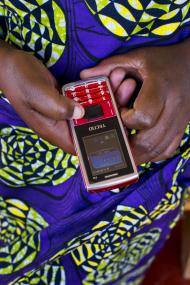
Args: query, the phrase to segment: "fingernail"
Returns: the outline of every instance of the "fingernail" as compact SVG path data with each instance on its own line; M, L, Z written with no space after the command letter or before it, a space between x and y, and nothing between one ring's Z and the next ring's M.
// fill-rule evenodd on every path
M79 105L80 106L76 105L75 106L73 114L72 119L79 119L83 117L84 115L84 108Z

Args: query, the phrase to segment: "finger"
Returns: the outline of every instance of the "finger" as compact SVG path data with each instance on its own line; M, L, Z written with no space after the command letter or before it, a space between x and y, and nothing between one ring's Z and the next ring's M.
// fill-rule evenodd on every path
M115 93L124 79L126 75L126 73L125 69L121 67L118 67L114 69L111 73L109 77L111 86L112 87L112 91Z
M52 118L52 119L57 120L72 119L70 118L77 119L82 118L84 115L84 108L78 103L64 96L58 92L59 91L54 88L50 88L48 85L48 90L46 86L41 86L41 88L36 88L32 89L34 90L30 90L30 94L27 96L27 100L26 102L27 106L29 104L31 108L39 112L46 117Z
M124 123L128 128L133 128L139 130L144 129L148 129L154 126L159 118L160 115L164 108L165 104L165 96L163 96L164 92L167 90L163 90L162 86L158 84L159 83L155 80L150 78L144 81L141 89L133 105L133 109L123 109L121 113L121 116ZM157 84L154 83L157 82Z
M140 68L141 70L141 63L142 59L138 56L138 52L129 52L128 54L122 55L116 55L108 58L104 60L94 67L81 71L80 75L81 79L85 79L90 77L99 76L106 76L108 77L112 71L116 68L124 68L128 75L134 75L135 77L135 74L139 77L141 73Z
M90 77L101 76L106 76L108 77L113 70L118 67L120 67L119 64L119 55L117 58L117 62L116 62L112 59L116 57L111 57L107 59L104 60L97 65L91 68L86 69L80 72L80 77L81 79L85 79Z
M136 81L133 79L129 79L131 78L124 80L118 88L115 94L116 101L117 101L120 106L126 106L129 101L134 93L134 92L136 88Z
M153 128L146 130L142 130L137 135L131 136L130 141L133 152L137 162L139 164L150 161L152 161L156 158L160 157L164 158L163 154L174 141L173 148L176 146L180 139L183 135L183 130L181 130L181 126L186 124L179 118L179 120L175 120L175 116L173 112L173 109L166 106L165 110L157 123Z
M56 121L52 119L45 117L39 113L35 112L37 111L29 110L27 117L25 112L23 118L30 128L31 128L42 138L54 145L62 149L66 152L68 153L75 154L75 151L70 133L67 122L62 120L60 121Z
M152 159L152 162L156 162L164 160L171 158L174 154L176 150L179 146L183 136L183 133L179 134L178 134L169 145L160 155Z
M114 68L114 66L108 65L100 65L96 66L92 68L84 70L80 72L80 78L84 80L85 79L91 78L92 77L101 76L105 76L109 77L109 76L111 72Z

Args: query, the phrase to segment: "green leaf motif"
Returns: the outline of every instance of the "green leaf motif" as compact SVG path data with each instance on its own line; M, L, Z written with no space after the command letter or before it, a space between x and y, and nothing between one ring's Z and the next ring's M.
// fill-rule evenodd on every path
M0 249L0 262L1 274L10 274L20 269L33 262L41 248L40 243L40 231L44 228L48 226L48 224L40 214L36 211L28 206L25 202L18 199L14 199L8 198L7 200L0 196L0 213L4 215L0 215L0 223L1 227L0 236L0 240L4 241L4 245Z

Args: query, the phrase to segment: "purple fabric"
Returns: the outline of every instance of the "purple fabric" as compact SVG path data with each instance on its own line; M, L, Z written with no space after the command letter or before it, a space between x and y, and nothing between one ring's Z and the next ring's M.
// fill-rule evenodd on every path
M89 194L85 189L79 168L76 170L75 174L63 183L55 186L50 181L46 184L34 184L26 182L26 186L11 185L0 177L0 212L10 224L10 231L14 231L15 237L12 241L4 233L0 233L0 273L2 268L7 268L9 263L13 270L8 273L0 275L0 285L5 285L15 281L11 284L53 284L57 285L104 284L98 279L100 273L105 280L105 284L115 284L126 275L126 285L136 284L137 280L144 275L152 260L162 247L172 228L179 218L184 201L187 196L187 188L190 184L190 161L187 152L190 147L189 126L186 131L178 153L166 161L139 166L140 180L128 188L120 189L119 193L108 192L93 194ZM150 37L134 36L127 41L115 36L99 23L87 7L84 1L62 1L62 7L69 22L67 29L67 45L62 56L50 70L62 84L79 78L79 72L83 69L95 65L103 59L116 54L125 53L137 47L167 45L179 42L190 36L190 26L184 26L173 35L161 39ZM21 201L31 209L33 209L33 225L38 222L39 216L44 218L44 228L34 231L31 235L35 240L28 244L32 253L32 245L36 244L36 257L26 265L16 270L15 254L12 246L19 240L22 247L18 250L22 256L22 249L28 246L23 242L26 232L23 228L23 236L15 235L16 228L15 223L11 224L13 217L17 222L16 216L11 212L10 200L14 203L14 199ZM2 141L0 152L0 168L4 169L5 159L8 167L12 162L11 152L17 147L17 142L20 138L16 131L18 127L28 128L12 107L4 99L0 97L0 142ZM102 260L106 262L113 280L107 276L107 271L92 264L99 264ZM27 152L27 145L23 154L16 153L15 160L23 159L23 163L26 164ZM5 130L11 128L14 143L6 137ZM104 248L112 252L111 257L104 255ZM83 255L84 260L80 265L76 260ZM5 138L9 154L3 149ZM94 274L91 281L85 281L89 278L89 272ZM100 252L96 255L97 246L102 246ZM20 221L25 224L30 217L27 217ZM65 273L65 281L61 280L61 274ZM116 259L118 251L122 261ZM26 136L25 141L30 143L30 137ZM94 227L100 225L98 234ZM38 141L31 141L35 148ZM118 238L118 243L114 242L113 237ZM125 252L127 252L125 257L126 261L122 259ZM6 254L7 260L1 262ZM52 273L56 276L54 281ZM44 153L44 165L46 162ZM56 264L58 269L53 268Z

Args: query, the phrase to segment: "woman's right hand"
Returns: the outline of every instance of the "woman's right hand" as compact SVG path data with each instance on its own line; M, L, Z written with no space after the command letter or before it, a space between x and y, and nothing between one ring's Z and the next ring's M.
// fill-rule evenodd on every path
M73 118L77 119L83 117L84 113L83 107L79 104L65 97L61 94L56 80L44 65L32 55L22 51L11 48L5 44L0 49L0 59L1 63L0 78L0 88L17 112L27 125L37 133L41 137L51 143L58 146L68 153L75 153L72 141L66 120Z

